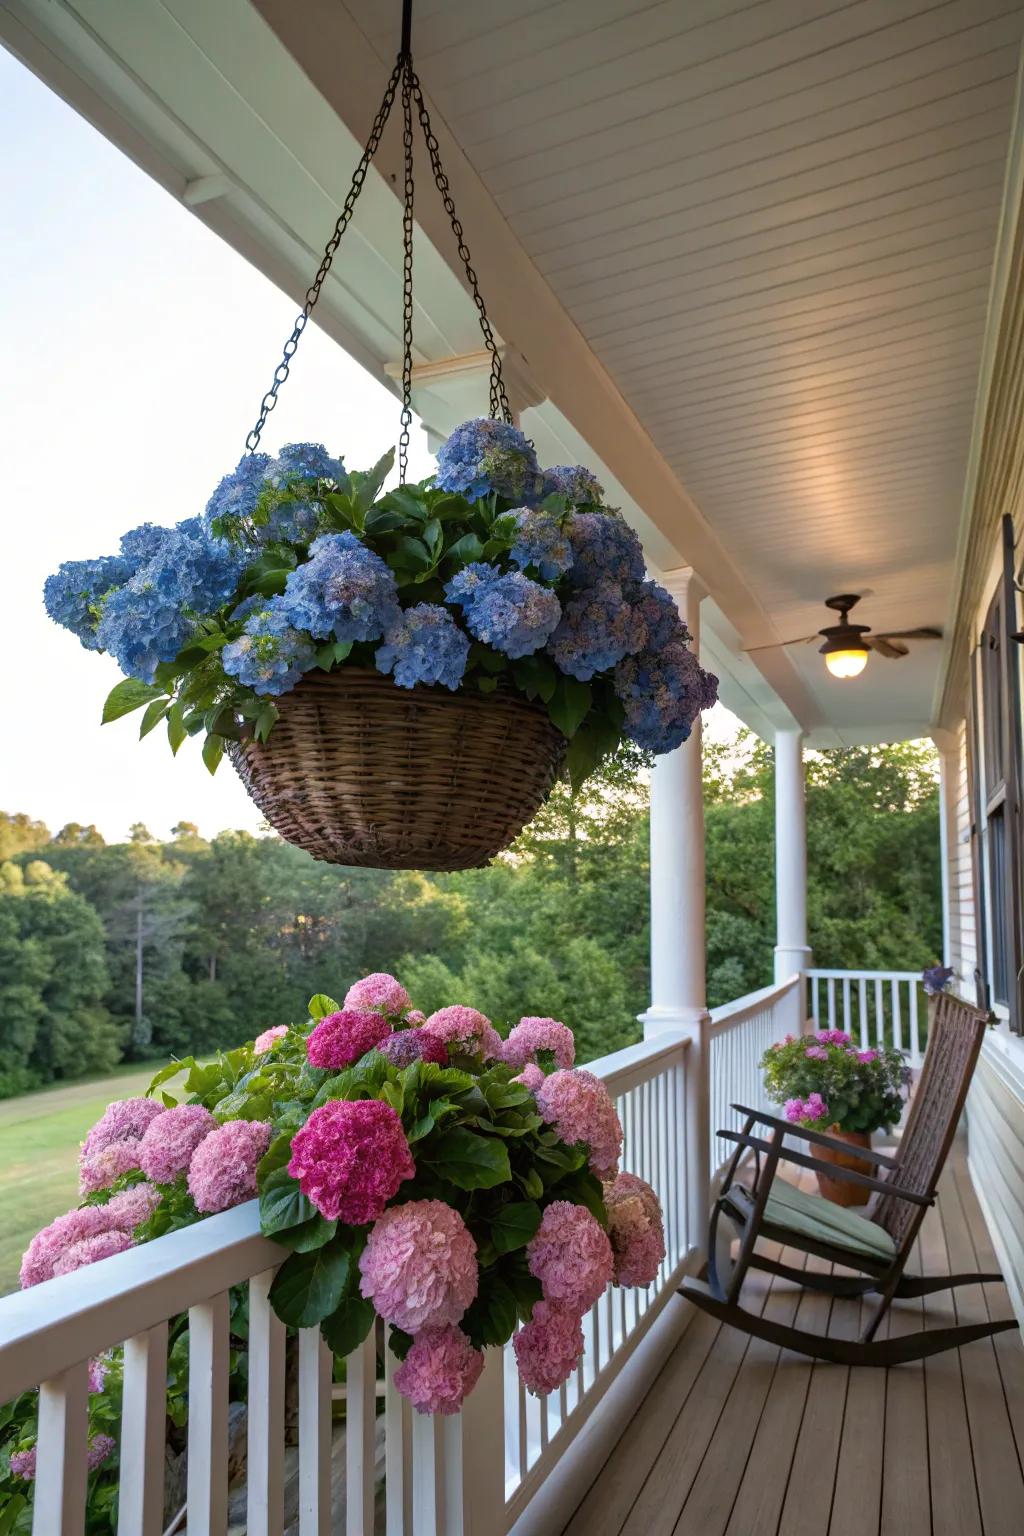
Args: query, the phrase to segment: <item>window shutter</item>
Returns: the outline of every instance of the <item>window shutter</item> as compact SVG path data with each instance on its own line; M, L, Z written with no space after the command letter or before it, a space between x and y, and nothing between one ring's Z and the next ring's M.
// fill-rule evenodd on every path
M989 974L989 960L986 875L983 863L983 849L981 836L983 785L981 772L979 691L980 647L972 652L969 663L970 692L966 738L966 747L970 817L970 850L975 912L975 935L976 963L975 970L976 998L978 1007L987 1011L991 1006L991 986Z
M1010 990L1010 1027L1016 1034L1024 1033L1024 865L1024 830L1022 826L1021 789L1024 776L1020 670L1020 649L1015 637L1019 630L1018 593L1015 570L1015 534L1012 516L1004 515L1002 521L1002 595L1001 609L1004 629L1002 638L1002 694L1004 758L1007 876L1003 892L1005 932L1012 979Z

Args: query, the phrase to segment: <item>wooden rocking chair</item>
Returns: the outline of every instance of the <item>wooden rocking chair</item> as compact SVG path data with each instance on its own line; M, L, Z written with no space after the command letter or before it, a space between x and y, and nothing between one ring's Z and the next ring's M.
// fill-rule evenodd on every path
M816 1145L850 1153L846 1143L737 1104L732 1107L747 1117L742 1132L720 1131L722 1138L737 1143L711 1216L706 1281L688 1277L679 1293L712 1316L743 1331L802 1354L848 1365L889 1366L920 1359L1017 1326L1012 1319L937 1329L878 1339L874 1337L894 1298L919 1297L960 1285L1000 1281L999 1274L964 1274L923 1277L905 1275L905 1268L927 1208L934 1203L938 1182L958 1124L987 1023L985 1015L944 993L936 1004L923 1066L900 1143L894 1157L870 1149L856 1154L878 1166L878 1176L866 1175L810 1155ZM753 1268L841 1298L878 1297L859 1339L824 1336L780 1323L743 1308L740 1298L745 1276ZM781 1161L857 1184L875 1192L863 1215L810 1194L775 1174ZM847 1272L842 1274L808 1271L781 1263L755 1251L759 1237L821 1257ZM740 1163L754 1154L753 1179L743 1183ZM806 1152L786 1146L788 1137L810 1144ZM756 1135L755 1126L769 1127L769 1135Z

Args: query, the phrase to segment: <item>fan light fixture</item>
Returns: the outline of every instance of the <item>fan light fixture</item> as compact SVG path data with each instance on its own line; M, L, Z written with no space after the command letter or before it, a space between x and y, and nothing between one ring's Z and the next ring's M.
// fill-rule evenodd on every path
M823 646L822 651L825 657L825 663L828 670L833 676L842 679L852 678L859 675L865 668L868 654L867 649L855 649L845 648L831 651Z
M870 626L851 624L848 619L849 611L860 600L857 595L845 594L826 599L826 606L840 614L841 623L827 627L818 632L826 642L819 648L830 674L839 679L851 679L861 674L865 668L870 648L862 637L869 632Z

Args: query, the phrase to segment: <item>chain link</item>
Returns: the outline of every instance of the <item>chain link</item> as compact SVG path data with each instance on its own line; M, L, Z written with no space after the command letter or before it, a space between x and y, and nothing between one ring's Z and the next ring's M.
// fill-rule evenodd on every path
M412 415L413 279L414 182L413 145L413 121L411 101L413 75L410 56L405 55L402 82L404 180L403 207L403 351L401 427L398 449L399 484L406 484Z

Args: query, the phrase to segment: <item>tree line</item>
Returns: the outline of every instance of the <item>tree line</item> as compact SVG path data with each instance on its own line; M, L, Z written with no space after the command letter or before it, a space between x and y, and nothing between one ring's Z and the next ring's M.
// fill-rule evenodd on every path
M552 1015L572 1024L585 1060L637 1039L648 992L648 778L643 754L626 748L575 794L561 785L511 850L487 869L444 876L323 865L275 837L225 831L207 842L184 820L162 841L137 824L126 843L107 844L92 825L70 823L55 834L26 815L0 813L0 1097L136 1060L231 1046L275 1023L302 1018L312 992L339 994L361 973L387 969L399 975L425 1011L456 1001L470 1002L501 1023L528 1014ZM831 967L917 968L936 959L941 947L938 795L933 753L920 743L812 754L808 761L809 936L818 964ZM771 980L774 937L773 792L771 754L757 739L745 734L735 744L705 749L709 1003L715 1006Z

